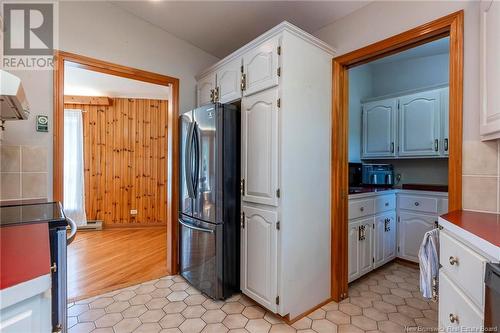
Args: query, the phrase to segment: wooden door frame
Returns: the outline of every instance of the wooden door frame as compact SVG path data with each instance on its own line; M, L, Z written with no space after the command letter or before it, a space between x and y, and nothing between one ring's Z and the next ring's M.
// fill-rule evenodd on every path
M168 102L167 127L167 207L167 271L171 274L178 274L178 231L177 224L179 181L179 155L178 132L179 98L179 79L172 77L116 64L80 55L62 51L56 51L54 57L54 80L53 84L54 112L53 157L53 198L57 201L63 201L63 188L64 120L64 66L67 62L76 67L112 75L170 87L171 91L171 97Z
M449 211L462 209L462 137L463 129L462 125L463 93L463 30L464 14L462 10L394 36L340 56L333 59L332 131L331 220L331 293L334 300L339 301L347 297L348 289L348 238L347 234L348 208L348 106L348 70L353 67L441 38L449 36L450 40L449 86L449 139L450 145L448 171L449 193Z

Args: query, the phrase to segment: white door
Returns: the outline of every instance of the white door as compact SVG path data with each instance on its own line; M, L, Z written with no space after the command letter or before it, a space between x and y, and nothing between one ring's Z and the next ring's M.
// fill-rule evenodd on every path
M436 156L440 155L439 141L440 137L440 95L438 90L423 92L401 97L399 101L399 156Z
M245 88L243 94L247 96L268 88L278 85L279 78L278 76L279 58L278 54L279 38L275 37L253 48L243 56L243 66L245 78Z
M481 112L480 131L481 135L484 140L500 138L500 93L499 95L500 84L500 2L488 0L482 0L480 6L480 39L481 43L480 48L480 88Z
M359 253L358 246L360 234L359 226L360 226L359 222L349 222L348 227L348 282L351 282L356 279L359 275L359 261L358 263Z
M361 234L358 251L359 251L359 270L360 276L365 274L369 272L373 269L373 225L374 221L373 217L371 218L360 220Z
M242 292L263 306L272 311L277 312L277 307L276 301L277 293L277 240L278 238L276 226L277 218L277 212L259 209L253 207L243 206L242 211L244 215L241 227L241 281L240 285Z
M240 57L226 64L220 68L217 72L217 95L219 103L227 103L235 101L241 98L241 67L242 61Z
M277 192L278 186L278 109L277 105L278 93L278 89L274 88L243 98L241 105L241 157L242 177L244 182L243 201L276 206L278 202Z
M213 102L213 95L216 85L216 73L209 73L197 82L197 100L198 106L206 105Z
M441 103L441 131L442 135L441 153L446 156L450 155L449 154L449 88L445 88L440 91Z
M362 145L362 158L381 157L388 157L396 155L396 145L395 141L396 135L396 119L397 99L385 99L387 100L376 101L363 104L363 111L362 118L363 122Z
M374 268L378 267L393 259L396 255L396 237L395 212L390 212L385 214L379 215L375 217L374 242Z
M418 255L419 249L424 237L425 233L433 229L436 221L438 217L427 215L404 212L401 212L399 216L400 219L398 227L399 233L399 257L415 262L419 262Z

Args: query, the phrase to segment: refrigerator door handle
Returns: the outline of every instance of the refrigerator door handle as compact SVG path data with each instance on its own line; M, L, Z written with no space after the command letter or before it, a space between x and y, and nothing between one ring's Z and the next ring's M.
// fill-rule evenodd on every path
M195 160L194 167L193 182L193 186L194 198L196 198L198 192L199 178L200 164L201 160L200 156L201 150L201 146L199 128L198 124L195 121L194 125L193 134L193 139L195 146Z
M185 158L184 165L185 163L186 186L188 191L188 195L190 198L194 198L193 182L192 175L192 169L191 171L192 163L192 145L194 126L194 122L192 122L189 127L186 139L185 150Z
M198 231L209 233L214 233L214 230L210 229L203 228L192 225L185 222L180 219L179 218L179 223L183 226L187 228L192 229Z

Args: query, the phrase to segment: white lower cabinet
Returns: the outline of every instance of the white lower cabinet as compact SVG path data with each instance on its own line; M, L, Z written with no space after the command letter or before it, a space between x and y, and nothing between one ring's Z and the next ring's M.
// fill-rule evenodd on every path
M374 252L373 256L374 260L374 269L388 262L396 257L396 216L395 211L375 216L374 237Z
M419 262L418 253L425 233L433 229L437 220L437 216L428 215L416 213L400 212L399 217L399 252L398 256L404 259L416 262Z
M348 282L351 282L369 272L389 262L397 257L419 263L418 254L425 233L436 227L439 215L447 213L447 194L423 191L401 190L397 189L390 192L373 193L360 195L354 195L349 199L348 208Z
M242 292L270 310L276 312L277 310L276 298L277 294L277 249L278 237L276 225L277 221L277 215L276 211L268 210L243 205L242 210L243 215L241 229L241 282L240 284Z
M471 329L475 328L479 328L483 326L483 316L481 311L470 300L466 294L454 284L442 270L440 270L439 277L439 307L438 311L439 317L439 327L446 332L462 332L462 328L467 328ZM477 281L478 283L482 283L482 281Z

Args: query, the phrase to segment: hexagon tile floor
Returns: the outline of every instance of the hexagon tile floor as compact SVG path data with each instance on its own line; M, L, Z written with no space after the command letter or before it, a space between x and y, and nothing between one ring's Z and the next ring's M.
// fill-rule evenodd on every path
M418 331L418 327L426 331L437 330L437 304L425 301L420 295L418 270L395 263L391 263L350 284L349 290L350 297L340 303L331 302L290 326L260 307L247 297L239 294L224 302L208 299L188 284L179 276L169 276L73 303L68 305L68 313L69 333L120 333L124 332L179 333L211 332L216 333L232 332L243 333L268 333L291 332L314 333L359 332L395 332Z

